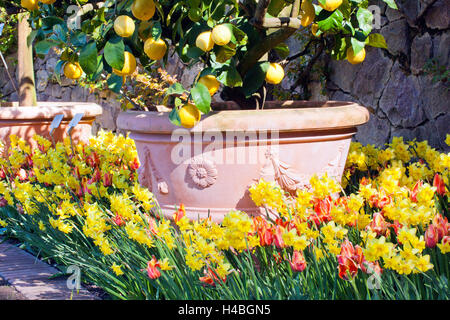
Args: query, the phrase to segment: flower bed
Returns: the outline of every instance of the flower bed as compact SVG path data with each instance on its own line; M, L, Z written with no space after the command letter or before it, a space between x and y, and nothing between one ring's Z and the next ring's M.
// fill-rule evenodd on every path
M0 219L0 223L10 235L38 250L42 256L63 265L79 265L83 279L91 281L117 299L448 299L450 237L448 220L450 154L439 153L424 142L405 142L399 137L384 149L352 143L342 185L325 176L311 178L311 189L298 191L296 195L285 194L275 183L261 180L250 188L250 194L257 205L266 206L267 216L251 217L241 212L230 212L220 225L208 219L193 221L187 219L182 205L174 211L173 222L163 218L152 194L138 184L136 171L139 165L133 140L102 131L86 145L80 143L72 147L67 139L53 147L49 140L35 136L39 147L33 150L23 141L12 135L8 158L0 160Z

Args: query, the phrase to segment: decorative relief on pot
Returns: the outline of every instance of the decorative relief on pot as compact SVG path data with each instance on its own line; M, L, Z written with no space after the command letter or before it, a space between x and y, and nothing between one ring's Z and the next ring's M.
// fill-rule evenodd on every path
M218 175L218 171L216 166L213 161L202 156L200 156L191 159L187 170L193 181L197 186L201 188L205 188L209 187L215 183Z
M149 190L153 191L152 174L155 178L157 185L158 191L162 194L168 194L169 192L168 185L161 177L153 162L150 151L146 146L144 149L144 154L143 161L142 165L138 168L138 172L139 182L142 186L146 186Z
M309 180L307 176L296 171L289 165L281 161L280 160L278 155L270 149L268 149L265 154L266 158L266 162L260 172L260 178L261 178L267 181L276 181L284 191L294 194L298 188L303 188L308 187L309 183Z
M345 145L344 143L340 143L338 147L338 152L337 156L328 163L321 171L322 175L326 173L327 173L328 177L338 179L340 176L344 168L343 169L342 163L343 153Z

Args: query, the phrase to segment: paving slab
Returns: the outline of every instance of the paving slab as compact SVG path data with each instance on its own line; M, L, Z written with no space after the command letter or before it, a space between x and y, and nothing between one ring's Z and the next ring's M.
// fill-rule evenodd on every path
M33 300L95 300L99 299L83 288L77 291L68 288L66 277L60 277L53 279L48 278L59 273L59 270L49 265L27 252L8 242L4 242L0 244L0 277L4 278L18 293L26 299Z

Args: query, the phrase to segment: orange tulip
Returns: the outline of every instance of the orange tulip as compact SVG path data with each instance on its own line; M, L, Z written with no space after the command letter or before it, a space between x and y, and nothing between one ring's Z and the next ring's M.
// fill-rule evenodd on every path
M432 224L430 225L429 225L425 233L425 242L426 246L430 248L434 248L439 241L438 231L436 227Z
M160 265L159 266L159 261L153 255L152 260L149 261L147 265L147 273L149 278L152 279L156 279L160 277L161 275L161 273L158 268Z
M173 218L176 224L177 223L186 215L185 207L184 209L184 204L180 204L180 206L177 211L173 214Z
M307 264L302 252L298 251L294 251L291 262L290 260L289 262L291 269L295 272L301 272L305 269Z
M436 192L440 195L443 196L445 195L446 191L446 187L444 182L440 175L437 172L433 180L433 186L437 188Z

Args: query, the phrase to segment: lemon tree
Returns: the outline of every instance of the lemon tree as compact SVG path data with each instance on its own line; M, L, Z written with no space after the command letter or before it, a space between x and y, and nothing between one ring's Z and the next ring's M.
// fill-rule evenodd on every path
M153 65L164 68L167 64L169 55L177 54L186 67L199 64L203 67L188 90L178 82L167 89L165 103L173 109L169 117L174 124L187 126L197 122L200 116L211 111L212 96L224 92L232 92L225 97L238 101L251 101L263 87L279 85L285 76L284 65L302 54L289 52L286 42L299 28L306 28L311 36L311 46L319 46L334 59L347 61L352 64L362 63L366 55L366 45L386 49L386 42L382 35L372 32L373 15L368 8L368 0L154 0L106 0L102 2L83 0L72 1L62 0L14 0L15 5L31 12L29 22L33 29L30 40L34 42L35 50L38 55L46 55L53 46L59 48L60 60L55 69L56 73L67 73L74 78L93 83L106 80L108 88L120 94L128 76L137 72L150 74ZM391 8L397 9L394 0L382 0Z

